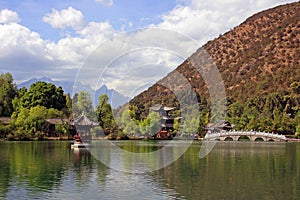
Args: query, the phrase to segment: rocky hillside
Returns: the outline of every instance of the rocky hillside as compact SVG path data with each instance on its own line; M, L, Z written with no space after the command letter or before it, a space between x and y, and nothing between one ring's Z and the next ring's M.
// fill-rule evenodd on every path
M136 105L140 108L145 110L155 103L162 103L171 106L175 106L179 103L175 100L174 91L183 89L180 82L176 83L177 86L172 89L164 86L166 82L174 81L176 79L175 75L182 74L197 93L200 101L204 100L209 101L208 89L197 67L202 67L204 71L210 67L204 52L204 49L212 59L214 64L220 72L225 86L226 94L227 98L234 101L246 102L248 98L257 97L269 94L275 92L289 91L292 83L300 80L300 2L296 2L290 4L279 6L256 14L249 18L243 23L217 38L207 43L166 77L133 99L130 103Z
M231 96L236 99L242 99L251 95L259 95L265 92L269 93L278 90L288 90L292 82L300 80L300 2L282 6L261 12L251 17L239 26L220 37L207 43L204 47L213 58L221 73L229 96Z

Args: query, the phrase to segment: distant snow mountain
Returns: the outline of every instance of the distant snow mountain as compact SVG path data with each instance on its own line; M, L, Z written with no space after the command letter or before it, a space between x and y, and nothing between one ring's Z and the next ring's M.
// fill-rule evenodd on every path
M113 108L116 108L123 105L128 102L131 99L127 97L116 91L112 89L106 88L108 87L104 85L95 91L88 85L84 85L80 83L77 83L75 88L74 89L75 92L84 91L88 92L92 95L92 99L95 105L98 105L98 97L103 94L107 94L109 101ZM44 77L40 78L33 78L17 85L18 88L26 87L28 90L32 84L36 82L41 81L54 84L57 86L61 86L66 94L68 94L72 95L73 93L74 82L68 81L55 81L48 77Z

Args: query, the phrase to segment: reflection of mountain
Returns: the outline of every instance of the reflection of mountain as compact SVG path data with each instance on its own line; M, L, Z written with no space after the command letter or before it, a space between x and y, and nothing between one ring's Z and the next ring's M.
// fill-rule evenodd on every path
M176 192L174 195L177 199L290 199L297 198L300 193L298 182L298 178L300 175L300 154L296 154L299 145L282 143L278 144L270 143L261 144L248 142L242 143L226 143L218 143L206 158L199 159L199 143L194 143L185 154L171 165L159 170L153 172L153 179L159 182L160 188L167 188Z
M184 141L178 141L173 143L158 141L116 141L112 143L117 146L110 148L106 144L113 141L96 141L92 152L84 150L75 151L71 150L68 142L2 142L0 150L0 199L133 199L262 199L298 199L300 192L299 188L300 166L300 143L285 143L219 142L205 158L199 159L199 149L202 143L194 142L186 152L178 159L168 166L148 173L127 173L122 170L118 171L108 167L124 169L130 167L134 170L138 168L146 169L161 162L167 157L177 154ZM140 159L135 159L131 156L120 159L116 159L115 147L119 147L127 152L136 152ZM163 148L163 159L152 157L147 153ZM101 164L104 160L107 165Z
M103 94L107 94L109 98L109 100L113 108L116 108L123 105L129 101L130 99L127 97L112 89L107 88L105 85L101 86L98 90L94 91L89 85L84 85L80 83L77 83L75 88L74 89L75 92L85 91L90 93L92 95L92 99L96 106L98 103L98 97ZM24 87L29 88L30 88L31 84L32 84L38 81L41 81L54 84L57 86L61 86L66 94L71 94L72 96L73 92L74 82L68 81L55 81L47 77L43 77L41 78L33 78L27 81L18 84L18 88Z

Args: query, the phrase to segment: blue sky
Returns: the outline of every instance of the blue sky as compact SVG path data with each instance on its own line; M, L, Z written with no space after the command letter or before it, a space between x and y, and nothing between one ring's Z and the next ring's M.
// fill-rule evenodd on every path
M143 84L148 85L156 81L178 66L188 55L180 56L173 56L181 50L177 48L188 49L190 54L206 42L212 39L236 26L255 13L282 4L294 2L290 0L213 0L209 1L199 0L162 0L84 0L67 0L63 1L57 0L1 0L0 5L0 73L11 72L16 82L20 82L35 77L42 77L46 76L56 80L62 80L75 81L78 74L90 54L98 48L106 49L102 45L112 45L104 42L110 40L118 34L123 33L122 39L130 43L130 34L126 34L127 31L135 30L135 39L145 43L153 38L153 32L138 30L153 28L169 30L175 33L161 34L161 38L156 36L154 38L160 42L153 41L153 47L159 47L172 46L172 42L177 44L170 50L174 53L158 53L154 56L149 50L142 51L143 45L138 47L140 52L136 54L128 54L122 57L122 64L115 67L107 77L101 77L102 82L112 88L120 88L121 93L130 93L134 90L133 86L141 88ZM155 63L162 68L162 72L148 78L146 82L138 79L143 76L152 68L143 67L146 71L140 70L140 76L132 77L127 73L128 80L124 80L124 69L131 72L129 62L134 67L138 62L140 66L143 56L152 67ZM83 80L88 84L99 82L99 78L106 66L102 65L105 59L119 56L107 49L98 55L97 68L103 68L97 78L90 78L86 72ZM190 41L182 40L181 34L186 36ZM137 56L137 63L133 62L133 55ZM191 47L190 40L198 44ZM164 42L168 45L159 44ZM123 74L116 74L121 71ZM147 60L150 56L152 60Z
M113 5L107 5L91 0L87 0L83 1L79 0L69 0L65 1L51 0L38 1L34 0L25 0L21 1L17 0L12 0L8 1L0 1L0 9L8 9L16 11L21 19L21 24L29 28L33 31L40 33L43 38L57 41L60 37L60 31L52 28L47 24L42 21L45 14L51 12L52 9L60 10L68 8L70 6L81 11L87 21L104 21L108 20L116 29L121 29L127 21L133 23L131 29L144 27L150 24L156 24L162 21L160 16L175 7L177 1L166 0L162 1L158 0L145 1L135 0L114 0Z

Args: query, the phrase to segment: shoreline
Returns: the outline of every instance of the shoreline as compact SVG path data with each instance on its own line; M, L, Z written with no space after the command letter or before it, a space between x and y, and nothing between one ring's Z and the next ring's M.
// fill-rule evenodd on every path
M38 141L42 142L47 141L74 141L74 139L73 138L63 137L51 137L47 138L35 138L17 139L0 139L0 142L13 142L20 141L18 142L35 141L39 142ZM110 140L111 141L161 141L169 141L173 139L149 139L151 138L143 139L128 139L130 138L123 139L119 139L101 138L93 138L92 141ZM289 138L285 141L277 142L278 143L300 143L300 139L294 138ZM202 139L193 139L193 141L198 141L202 142L205 141L204 138L200 138ZM242 140L248 142L254 142L252 141L246 140ZM186 139L175 139L184 141ZM229 142L227 141L217 141L220 142ZM267 141L259 141L263 143ZM240 141L235 141L238 142ZM269 143L271 143L270 141Z

